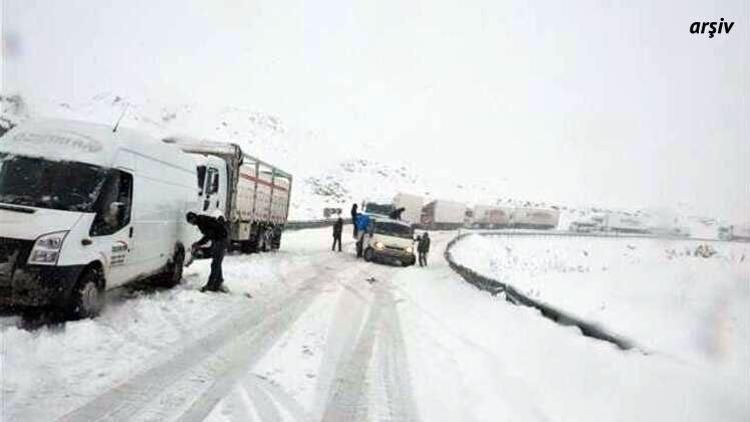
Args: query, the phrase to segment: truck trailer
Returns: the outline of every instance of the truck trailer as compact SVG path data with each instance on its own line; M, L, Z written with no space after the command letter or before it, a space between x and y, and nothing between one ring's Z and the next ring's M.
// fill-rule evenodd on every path
M641 234L645 234L649 233L648 229L642 220L636 216L619 213L609 213L604 216L602 227L602 231L607 232L624 233Z
M718 235L719 239L725 240L729 240L750 241L750 223L746 223L748 224L743 224L726 226L720 227Z
M472 227L479 228L488 228L490 229L507 227L509 225L512 212L512 209L494 206L476 205L473 210Z
M558 226L559 220L559 211L555 209L533 208L520 207L514 209L510 215L509 226L513 228L544 229L554 229Z
M404 208L404 211L401 216L401 220L411 224L417 224L421 221L421 217L423 204L423 199L421 196L403 193L399 193L394 197L393 206L395 209Z
M464 225L467 208L465 204L457 202L445 200L435 200L424 206L422 210L421 222L421 226L430 230L450 230L462 227Z
M231 143L183 140L169 137L165 142L173 142L194 158L197 168L200 205L202 214L224 217L228 225L232 249L238 249L245 253L279 249L283 230L288 218L292 185L292 175L271 164L245 153L238 145Z

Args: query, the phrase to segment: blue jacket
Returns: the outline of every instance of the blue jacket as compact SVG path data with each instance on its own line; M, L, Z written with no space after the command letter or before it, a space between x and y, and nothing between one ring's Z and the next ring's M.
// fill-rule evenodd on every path
M356 222L356 226L358 231L366 232L371 220L369 216L370 215L362 214L358 214L357 217Z

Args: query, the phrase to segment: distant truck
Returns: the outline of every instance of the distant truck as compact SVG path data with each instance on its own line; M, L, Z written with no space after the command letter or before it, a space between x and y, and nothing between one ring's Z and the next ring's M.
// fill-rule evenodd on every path
M747 224L724 226L720 227L719 230L718 237L723 240L729 240L750 241L750 223L745 223Z
M636 216L619 213L609 213L604 216L602 226L602 231L606 232L615 233L645 234L649 233L648 229L642 220Z
M421 218L423 203L423 197L416 195L403 193L399 193L394 197L393 204L393 209L403 208L405 209L401 216L401 220L411 224L416 224L420 222Z
M465 204L457 202L445 200L435 200L424 206L422 210L421 221L421 226L430 230L449 230L462 227L465 223L466 212L467 208Z
M477 228L484 228L489 229L509 227L512 210L513 209L507 208L482 205L478 205L474 207L471 226Z
M533 208L520 207L513 209L509 219L509 226L513 228L546 229L553 229L557 228L559 221L559 211L555 209Z
M569 231L573 232L584 233L588 233L598 231L602 229L601 223L591 219L580 220L571 222L569 227Z
M238 249L245 253L279 249L283 230L288 218L292 185L292 175L273 165L247 154L237 144L205 141L182 140L178 138L168 138L164 142L175 143L185 152L193 157L197 166L200 206L200 212L209 215L224 217L228 225L232 249Z

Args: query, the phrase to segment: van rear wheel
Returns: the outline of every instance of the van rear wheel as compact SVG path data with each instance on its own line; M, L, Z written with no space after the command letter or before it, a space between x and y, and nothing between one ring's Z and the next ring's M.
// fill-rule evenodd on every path
M82 274L71 293L71 296L65 310L65 313L68 319L77 319L92 318L100 314L105 302L104 299L105 294L103 276L101 270L94 268L89 268Z

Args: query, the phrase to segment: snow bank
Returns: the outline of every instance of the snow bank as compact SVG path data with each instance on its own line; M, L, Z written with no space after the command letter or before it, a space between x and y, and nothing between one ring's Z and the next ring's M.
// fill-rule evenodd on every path
M750 245L737 243L646 239L617 239L578 237L506 236L490 237L470 236L459 242L453 250L453 256L458 262L494 279L513 286L525 294L632 340L646 349L673 356L698 364L711 366L730 375L741 369L746 374L750 369L750 271ZM694 254L700 245L708 245L716 253L709 257Z

